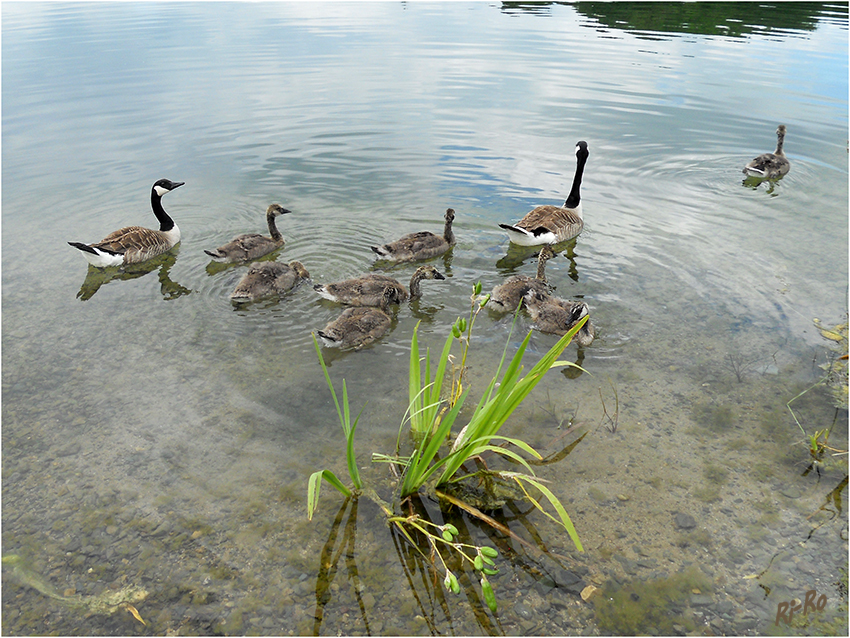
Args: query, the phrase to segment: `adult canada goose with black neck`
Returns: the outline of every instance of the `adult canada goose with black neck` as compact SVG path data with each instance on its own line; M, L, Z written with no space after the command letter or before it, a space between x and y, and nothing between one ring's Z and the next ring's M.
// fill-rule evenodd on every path
M283 236L276 227L275 218L280 215L292 212L276 204L271 204L266 211L266 218L270 236L265 236L258 233L251 233L239 235L229 242L213 250L204 250L214 261L225 263L237 263L255 260L283 246L285 242Z
M779 125L776 131L777 137L777 143L776 150L772 153L765 153L757 157L748 163L744 168L743 173L749 176L765 179L776 179L783 176L789 172L790 168L790 162L786 157L783 149L786 130L785 125Z
M529 246L560 243L571 239L580 234L583 229L583 220L581 204L580 189L584 169L589 155L587 143L580 140L576 146L577 165L571 190L563 206L547 205L536 207L515 224L499 224L500 227L507 231L510 241L521 246Z
M161 199L164 194L182 186L185 182L173 182L167 179L160 179L153 186L151 192L151 204L154 214L160 223L160 229L156 230L138 226L131 226L112 232L99 242L92 244L86 244L78 242L67 242L72 246L80 250L87 261L93 266L102 267L118 266L143 262L166 252L175 246L181 240L181 234L178 226L166 212L161 203Z
M455 211L450 208L446 210L444 232L442 236L437 235L429 231L424 231L408 234L393 242L379 246L371 246L372 250L381 257L390 261L401 262L418 261L432 258L446 253L455 243L455 239L452 229L452 224L455 217Z

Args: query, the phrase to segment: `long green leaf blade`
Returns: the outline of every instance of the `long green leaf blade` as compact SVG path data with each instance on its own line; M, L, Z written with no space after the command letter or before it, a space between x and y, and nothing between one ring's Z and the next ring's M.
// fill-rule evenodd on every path
M312 520L313 515L317 508L318 503L322 478L330 484L347 497L351 496L351 491L329 470L322 470L314 473L308 478L308 520Z

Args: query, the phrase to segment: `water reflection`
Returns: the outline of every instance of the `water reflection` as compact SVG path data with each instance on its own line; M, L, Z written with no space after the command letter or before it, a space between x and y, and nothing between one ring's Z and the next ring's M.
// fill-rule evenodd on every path
M498 260L495 265L503 275L513 274L517 268L529 259L537 259L540 251L538 246L522 246L509 242L506 254ZM579 282L579 272L575 257L575 249L578 238L573 238L563 243L551 245L556 255L562 253L570 263L566 275L575 282Z
M677 37L688 34L736 37L777 32L785 35L801 31L814 31L823 17L841 11L836 4L812 2L784 2L779 6L756 3L720 2L680 3L676 2L617 2L611 3L577 2L575 6L578 13L592 19L609 28L635 33L646 39L657 39L647 35L663 33L667 37Z
M139 264L130 264L119 267L99 268L89 264L86 277L76 297L82 301L86 301L92 298L102 286L114 281L126 281L140 278L154 271L158 271L158 279L160 283L160 292L165 300L173 300L193 292L192 290L172 280L170 271L176 262L179 245L166 253Z

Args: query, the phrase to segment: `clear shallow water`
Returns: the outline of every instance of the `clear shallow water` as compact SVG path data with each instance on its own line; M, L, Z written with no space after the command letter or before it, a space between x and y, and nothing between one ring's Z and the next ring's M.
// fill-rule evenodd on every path
M588 373L573 379L554 371L512 421L511 432L544 449L557 449L570 419L592 432L561 464L546 468L589 550L582 557L539 515L527 519L584 582L604 586L654 582L694 561L711 576L710 600L686 600L678 617L728 633L775 633L776 605L817 587L836 614L846 552L846 511L809 534L823 514L807 519L846 475L846 462L803 476L808 454L784 403L818 379L829 350L811 320L839 323L847 312L847 5L792 5L778 12L734 5L613 5L368 4L3 4L3 554L20 553L58 589L91 595L130 581L153 592L139 609L153 633L365 633L490 633L625 632L595 607L539 576L556 568L523 550L495 584L502 610L497 621L475 613L481 604L463 597L427 613L414 602L425 590L405 579L389 535L361 503L354 551L360 585L341 567L317 622L317 583L325 582L319 556L341 502L327 490L317 521L305 522L306 477L323 466L345 472L339 432L309 337L340 311L303 286L282 300L234 309L227 298L244 268L212 269L202 250L264 227L263 210L275 200L295 212L279 220L288 244L276 259L302 261L319 283L371 270L371 245L425 227L438 233L446 206L457 209L457 247L435 263L448 280L425 283L422 301L400 307L393 333L364 352L326 355L336 382L346 378L357 409L367 403L356 446L365 467L370 451L390 452L402 414L410 333L418 320L426 343L437 348L455 317L466 312L472 282L491 287L514 272L533 273L534 258L512 251L496 224L518 219L535 204L562 202L573 178L575 141L587 139L591 153L582 191L586 225L570 260L561 255L546 266L559 294L588 301L599 336L581 360ZM67 240L94 241L123 224L153 224L147 193L159 176L187 182L163 201L185 235L177 253L144 276L98 284ZM3 574L4 633L123 633L140 629L129 615L85 618ZM773 147L779 122L788 126L786 150L794 168L772 191L742 185L742 164ZM508 336L510 321L485 311L476 324L471 380L483 388ZM801 421L812 430L832 423L834 413L825 394L814 390L801 401ZM830 442L846 450L846 410ZM619 405L617 434L605 429L616 393ZM554 339L534 334L532 352L545 352ZM697 527L677 528L676 513L693 514ZM31 257L32 236L40 237L39 259ZM361 610L355 591L371 595ZM628 628L644 633L652 618ZM392 270L407 281L413 267Z

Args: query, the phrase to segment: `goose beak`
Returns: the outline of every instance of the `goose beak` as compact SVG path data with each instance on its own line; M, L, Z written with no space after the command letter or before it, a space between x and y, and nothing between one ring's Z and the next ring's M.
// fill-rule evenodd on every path
M434 279L437 280L444 280L446 279L444 275L439 272L436 272L434 276Z
M185 182L172 182L171 184L171 188L168 190L173 190L185 184Z

